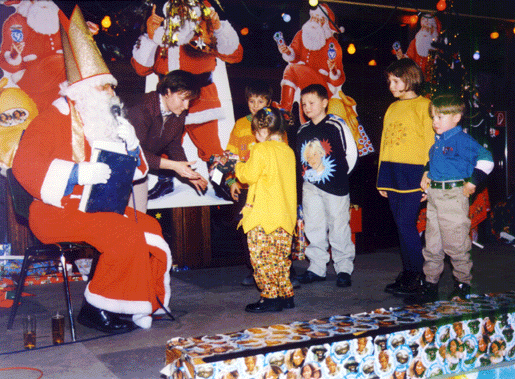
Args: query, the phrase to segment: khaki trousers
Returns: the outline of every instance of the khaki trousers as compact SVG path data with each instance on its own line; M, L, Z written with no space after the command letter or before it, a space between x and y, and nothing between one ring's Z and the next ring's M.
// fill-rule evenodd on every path
M427 192L427 221L425 235L426 245L423 250L424 262L423 270L427 281L431 283L438 283L440 276L444 269L444 262L445 254L449 255L453 268L454 278L458 281L470 285L472 277L471 273L472 261L470 257L471 241L469 235L471 222L468 216L469 210L469 199L463 195L463 187L457 187L450 189L435 189L429 188Z

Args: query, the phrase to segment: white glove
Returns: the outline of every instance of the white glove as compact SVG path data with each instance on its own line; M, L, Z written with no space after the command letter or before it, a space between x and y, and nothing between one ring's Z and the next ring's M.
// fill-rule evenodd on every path
M102 184L106 184L111 175L111 169L107 164L99 162L82 162L78 164L78 183L81 185L90 185L102 183Z
M136 135L134 127L130 124L128 120L124 119L125 118L117 117L118 123L117 134L126 144L128 152L134 150L139 146L139 141Z

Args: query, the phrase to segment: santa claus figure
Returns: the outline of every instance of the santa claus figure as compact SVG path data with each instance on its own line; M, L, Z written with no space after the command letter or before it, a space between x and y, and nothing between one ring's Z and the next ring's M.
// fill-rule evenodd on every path
M114 91L117 81L110 73L86 25L80 9L76 6L70 19L61 16L64 53L67 81L61 85L61 96L31 122L24 134L13 162L13 173L20 183L35 198L30 207L29 224L31 230L40 241L50 244L62 241L85 242L95 247L101 254L92 279L88 284L84 294L85 300L76 320L83 325L108 333L119 333L131 330L136 326L151 328L153 312L165 312L160 304L168 305L171 294L169 272L172 264L170 248L164 239L158 222L152 217L126 206L123 214L112 212L84 212L78 209L86 185L106 184L112 173L110 165L92 160L92 147L105 140L125 147L127 154L136 158L138 165L134 179L142 178L147 174L148 166L132 125L121 116L114 116L112 110L122 106ZM132 315L132 320L121 318L120 314Z
M59 27L59 21L58 14L60 10L53 1L41 0L32 0L28 1L6 1L3 5L15 5L16 11L6 21L3 26L0 59L0 67L10 75L12 81L31 97L36 104L40 112L49 106L58 96L60 83L66 80Z
M166 2L163 9L164 18L156 14L154 5L152 14L147 21L147 33L141 35L133 49L132 64L138 74L144 76L154 73L163 75L174 70L179 69L196 74L202 87L199 98L191 104L186 122L185 129L198 151L198 156L206 162L214 154L223 154L218 132L218 122L224 115L218 95L217 84L211 78L217 64L217 58L224 62L231 63L240 62L243 57L243 50L236 32L228 21L221 21L217 13L206 0L175 0Z
M411 41L405 55L400 49L396 51L397 58L400 59L404 57L410 58L417 63L424 73L426 80L429 78L429 62L430 51L436 49L431 45L437 41L441 27L437 18L430 14L422 14L420 18L420 29L415 36L415 38Z
M281 100L280 107L290 111L294 102L300 99L300 90L310 84L323 84L327 89L330 97L336 96L345 80L342 61L342 49L334 35L343 31L336 26L335 16L331 9L325 4L320 4L314 9L310 10L310 19L303 25L301 30L297 33L289 46L278 40L278 46L283 58L288 64L283 74L283 79L281 83Z

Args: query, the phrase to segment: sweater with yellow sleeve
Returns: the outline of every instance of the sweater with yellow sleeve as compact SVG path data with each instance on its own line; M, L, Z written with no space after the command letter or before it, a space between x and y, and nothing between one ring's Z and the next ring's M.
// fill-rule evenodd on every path
M430 100L421 96L411 99L399 100L390 105L385 115L379 158L379 166L377 182L377 189L404 193L410 192L421 191L420 184L424 168L429 159L428 152L434 141L434 132L432 126L432 120L429 113Z
M247 162L237 162L235 169L236 176L240 182L248 184L249 188L247 203L242 212L243 217L240 223L245 233L258 226L262 227L267 235L280 227L292 235L296 224L297 209L295 155L293 151L285 142L271 140L252 145L250 156Z

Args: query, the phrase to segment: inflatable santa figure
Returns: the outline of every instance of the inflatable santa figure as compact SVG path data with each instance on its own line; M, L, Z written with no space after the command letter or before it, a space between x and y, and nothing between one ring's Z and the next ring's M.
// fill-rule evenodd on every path
M430 68L429 60L430 56L430 51L436 49L431 45L437 41L441 29L441 25L438 19L433 15L425 13L420 16L420 29L415 36L404 55L400 49L396 50L396 55L398 59L405 57L410 58L417 63L422 70L425 76L425 79L428 80L430 76L429 68Z
M175 0L166 2L163 9L164 17L155 14L155 4L152 13L147 22L147 33L140 36L133 49L132 64L138 74L144 76L154 73L162 75L177 69L184 70L196 74L202 87L199 98L191 103L186 121L185 129L198 151L198 156L206 162L214 154L223 154L218 132L218 120L225 117L221 106L217 84L212 78L217 64L240 62L243 57L243 49L239 42L238 35L228 21L222 21L208 2L201 0Z
M16 6L16 11L5 21L2 31L2 40L0 56L0 67L9 74L11 80L35 102L40 112L46 108L58 97L59 89L59 84L66 80L63 55L59 30L59 9L53 1L41 0L31 0L27 1L7 1L3 4Z
M314 9L310 10L310 19L303 25L301 30L297 33L289 46L280 40L276 40L283 58L288 64L284 71L281 86L281 100L280 107L290 111L294 102L300 100L300 90L310 84L323 84L327 89L330 97L336 96L345 79L342 60L342 48L333 34L341 33L343 28L338 29L335 22L335 15L327 4L320 4Z

